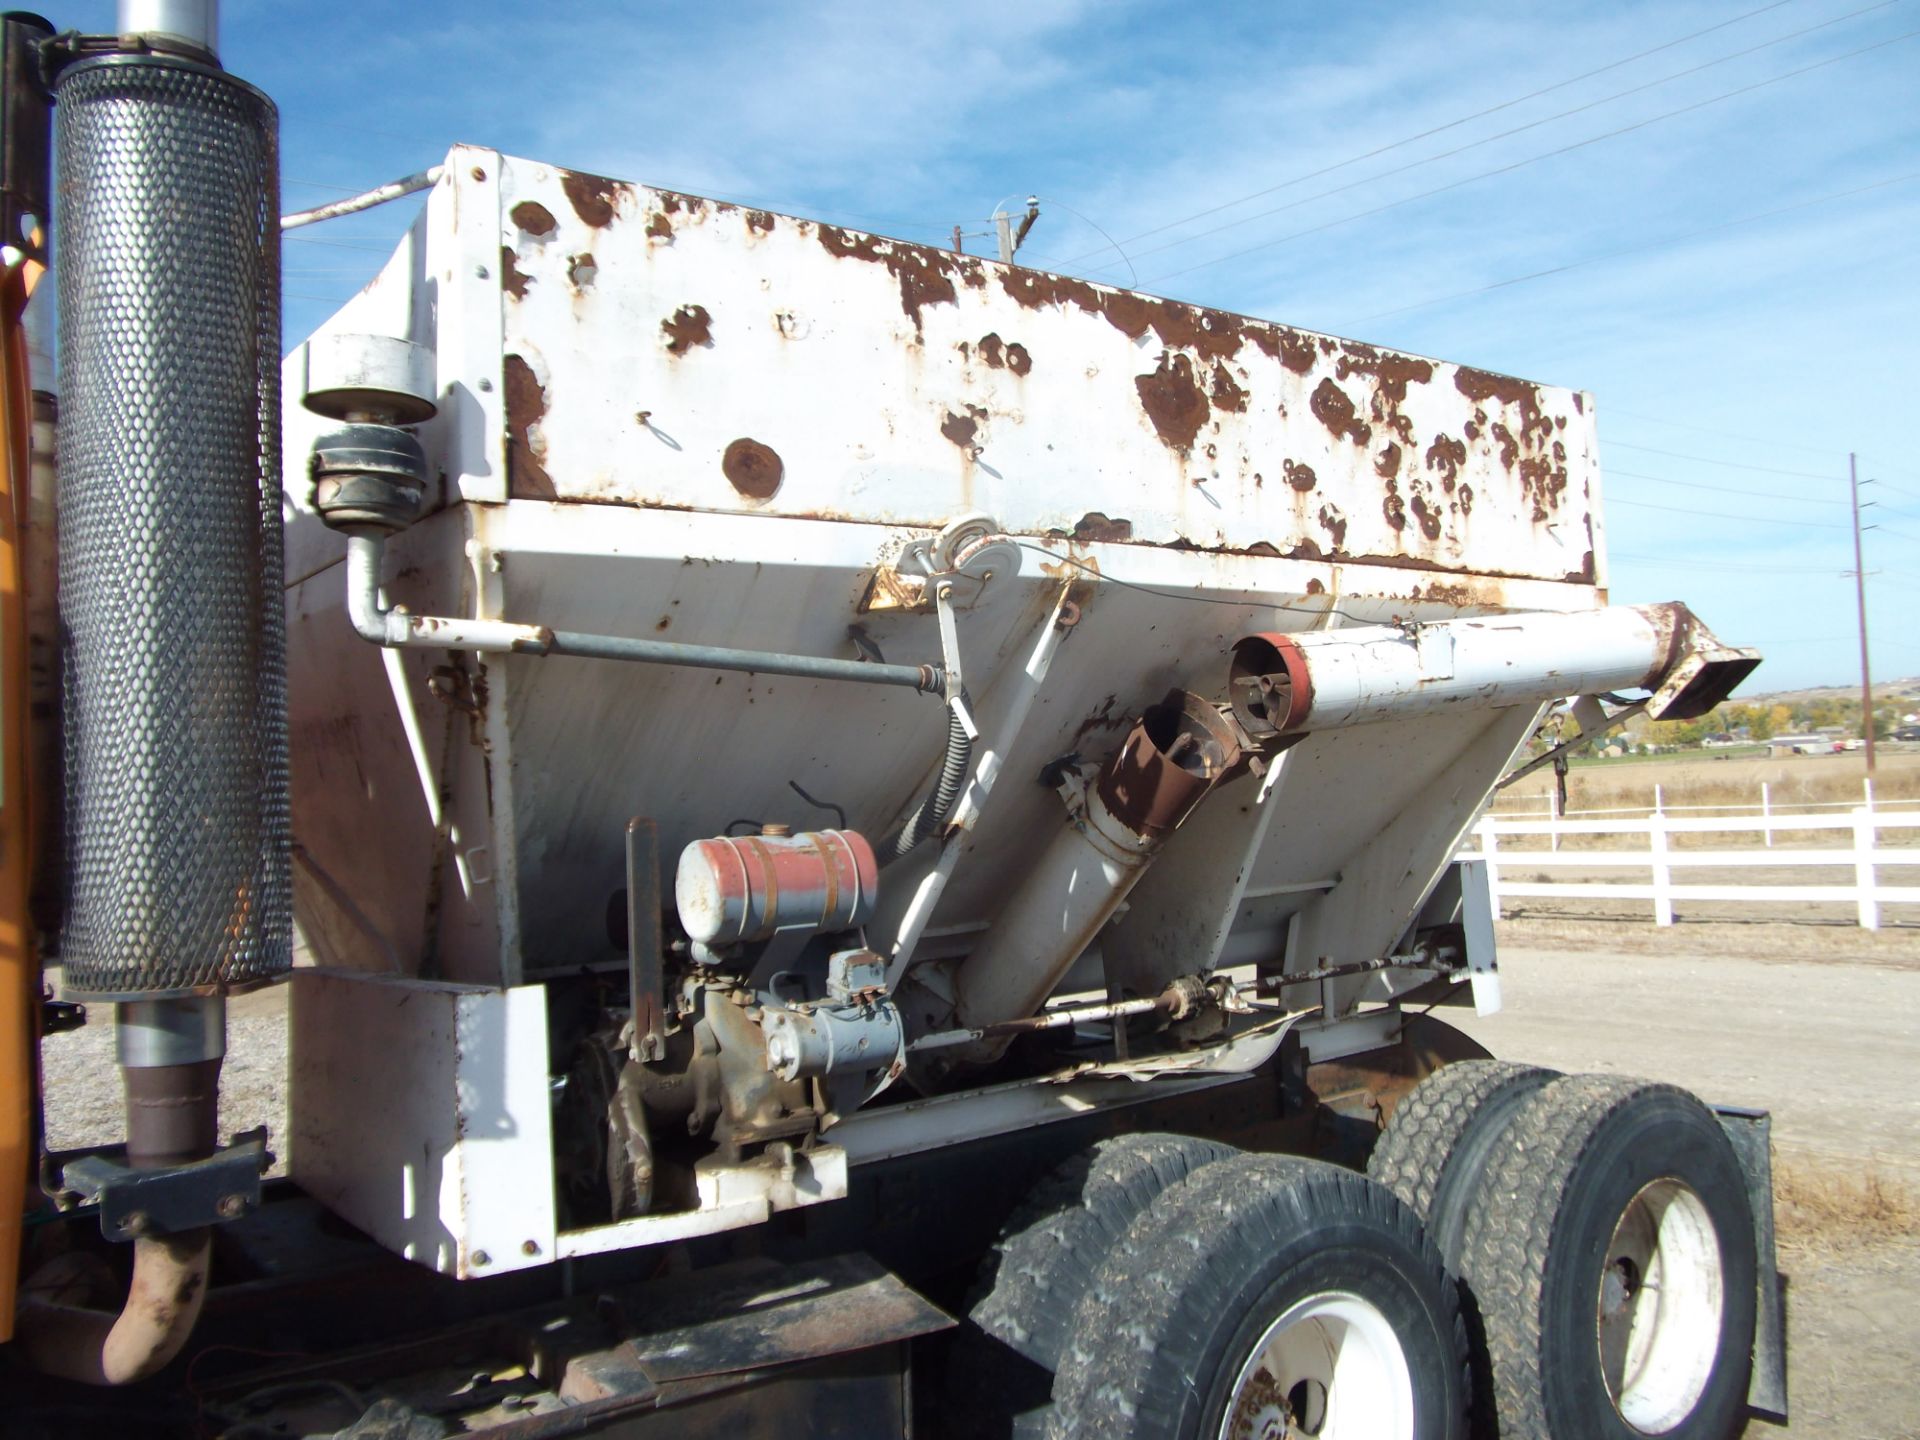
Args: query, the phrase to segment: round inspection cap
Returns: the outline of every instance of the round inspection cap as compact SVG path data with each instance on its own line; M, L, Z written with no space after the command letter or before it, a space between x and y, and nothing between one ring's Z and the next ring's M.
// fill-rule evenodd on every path
M316 335L304 345L305 375L303 402L310 411L335 419L373 419L406 426L423 422L435 414L432 353L424 347L397 337L353 334Z

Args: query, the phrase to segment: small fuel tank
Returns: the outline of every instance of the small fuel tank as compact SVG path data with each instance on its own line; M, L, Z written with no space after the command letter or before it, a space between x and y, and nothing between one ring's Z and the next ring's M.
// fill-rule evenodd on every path
M772 834L704 839L688 845L679 858L675 884L676 908L689 938L702 945L717 947L764 940L783 930L841 931L863 924L872 917L877 899L878 868L874 850L865 836L847 829L793 834Z

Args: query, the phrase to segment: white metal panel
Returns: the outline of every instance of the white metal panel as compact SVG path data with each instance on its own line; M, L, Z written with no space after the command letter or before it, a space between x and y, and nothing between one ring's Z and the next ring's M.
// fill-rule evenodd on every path
M1592 582L1597 564L1589 489L1598 458L1583 395L900 241L505 158L499 242L507 251L504 329L514 495L935 526L966 510L987 509L1012 530L1308 558L1404 559L1441 570Z
M290 1174L314 1197L401 1255L463 1279L546 1264L554 1255L555 1212L547 1071L545 989L535 986L504 990L403 978L308 970L295 973L292 1015Z

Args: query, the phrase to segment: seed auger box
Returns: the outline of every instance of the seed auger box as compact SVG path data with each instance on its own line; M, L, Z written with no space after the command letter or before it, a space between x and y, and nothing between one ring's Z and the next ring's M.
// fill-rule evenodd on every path
M29 16L6 20L8 291L5 883L11 925L5 1277L15 1415L50 1436L77 1413L119 1434L714 1434L753 1420L783 1433L1443 1436L1494 1416L1507 1435L1724 1435L1785 1405L1764 1115L1708 1108L1673 1087L1500 1064L1432 1011L1500 1005L1492 913L1466 832L1554 714L1569 746L1624 718L1703 715L1757 665L1679 605L1608 606L1594 401L1585 394L983 259L467 147L373 199L424 198L379 276L277 365L279 242L279 212L273 103L220 68L208 4L124 5L120 37L57 36ZM32 1055L41 966L58 961L65 1000L114 1005L128 1142L89 1153L39 1153ZM217 1092L229 995L287 985L288 1134L221 1138ZM58 446L34 445L23 325L46 252L48 112L60 194ZM59 606L38 605L31 558L58 549Z

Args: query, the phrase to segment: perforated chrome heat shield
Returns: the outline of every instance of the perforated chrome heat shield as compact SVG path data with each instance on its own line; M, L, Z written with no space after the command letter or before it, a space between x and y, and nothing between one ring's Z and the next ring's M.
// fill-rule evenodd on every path
M116 56L73 65L57 82L60 613L64 635L67 904L59 951L71 993L99 999L203 994L271 977L290 966L287 775L279 465L277 112L265 95L215 69L165 57Z

